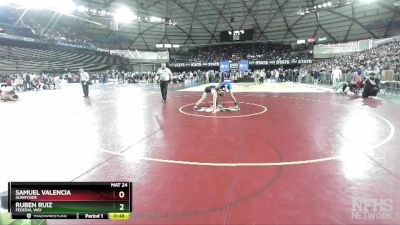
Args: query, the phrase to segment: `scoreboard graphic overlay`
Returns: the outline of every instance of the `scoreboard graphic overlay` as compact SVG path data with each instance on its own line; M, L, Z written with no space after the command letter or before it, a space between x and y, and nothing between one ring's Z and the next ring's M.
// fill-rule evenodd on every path
M9 182L8 193L9 198L8 205L8 210L13 219L116 219L114 220L128 219L132 209L132 182Z

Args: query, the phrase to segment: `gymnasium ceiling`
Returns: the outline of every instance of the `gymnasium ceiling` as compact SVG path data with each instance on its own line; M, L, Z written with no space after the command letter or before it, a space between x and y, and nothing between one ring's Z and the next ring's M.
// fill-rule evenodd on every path
M211 44L219 42L219 32L229 30L254 29L254 41L265 41L294 43L299 39L306 39L314 36L327 38L330 43L370 38L380 38L394 35L399 33L398 10L394 4L398 0L352 0L352 3L335 8L322 8L317 12L302 15L298 13L299 9L311 9L315 6L328 2L328 0L82 0L77 4L82 4L90 8L106 9L111 11L122 4L128 6L134 14L144 17L156 16L162 18L170 18L176 26L156 23L134 21L127 24L120 24L118 31L109 30L109 21L93 17L88 19L100 22L105 26L96 25L79 20L66 18L62 23L78 24L85 28L86 32L99 39L106 40L108 47L122 49L143 49L154 50L157 43L166 43L179 44L185 46L193 46L205 44ZM332 3L344 2L349 0L332 0Z

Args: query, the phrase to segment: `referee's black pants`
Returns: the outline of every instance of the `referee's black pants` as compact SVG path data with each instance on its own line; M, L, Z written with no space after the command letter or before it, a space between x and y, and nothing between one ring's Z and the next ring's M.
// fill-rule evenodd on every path
M169 81L160 81L160 87L163 100L166 101L167 96L168 86Z
M81 84L82 82L82 87L84 95L84 97L88 97L89 93L89 87L88 82L86 82L82 81Z

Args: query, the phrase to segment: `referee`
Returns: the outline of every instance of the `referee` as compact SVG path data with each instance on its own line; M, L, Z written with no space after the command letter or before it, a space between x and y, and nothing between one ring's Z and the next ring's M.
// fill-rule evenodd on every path
M80 75L80 80L81 82L84 95L84 97L88 97L89 93L89 82L90 78L88 73L83 70L83 68L81 68L79 69Z
M157 74L159 75L160 79L160 86L162 97L163 98L162 102L165 103L167 98L168 85L169 81L172 76L172 73L170 69L166 67L166 64L162 62L161 66L162 67L158 69Z

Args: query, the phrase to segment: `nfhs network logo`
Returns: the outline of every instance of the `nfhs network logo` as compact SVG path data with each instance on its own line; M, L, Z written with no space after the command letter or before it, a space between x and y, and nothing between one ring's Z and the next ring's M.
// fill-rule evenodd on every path
M393 211L393 199L378 199L372 198L352 197L352 219L367 220L389 220L393 219L392 215Z

